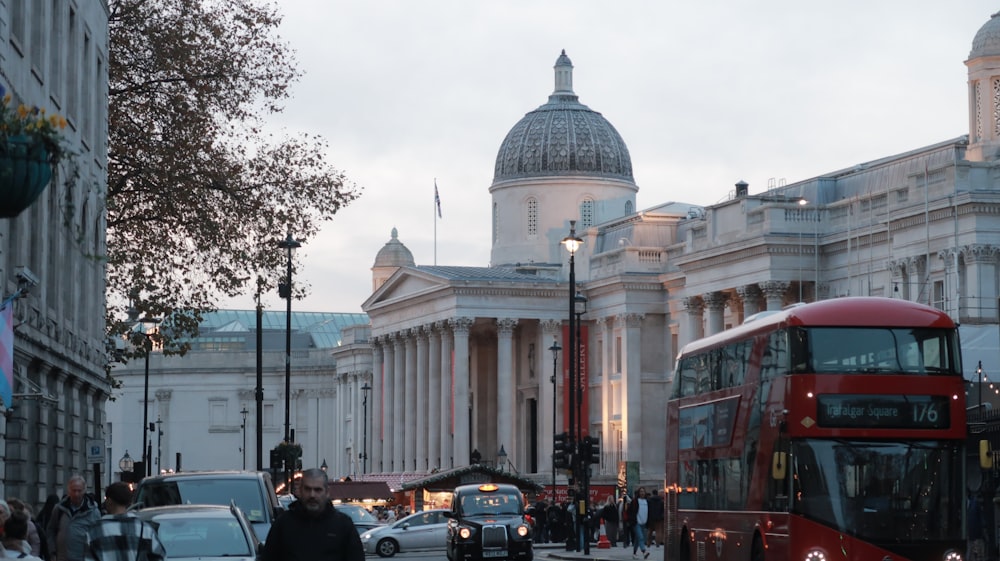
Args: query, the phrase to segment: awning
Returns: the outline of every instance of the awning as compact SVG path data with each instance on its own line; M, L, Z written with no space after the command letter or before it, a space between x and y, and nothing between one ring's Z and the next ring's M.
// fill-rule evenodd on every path
M328 483L329 496L332 500L349 501L380 500L387 500L392 498L393 496L388 486L385 482L361 481L332 481Z

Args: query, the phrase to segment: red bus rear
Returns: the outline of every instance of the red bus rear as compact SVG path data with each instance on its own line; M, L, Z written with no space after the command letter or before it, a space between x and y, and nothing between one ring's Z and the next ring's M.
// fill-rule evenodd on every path
M792 307L687 345L679 353L667 418L666 489L667 559L741 561L961 561L965 550L963 485L966 412L957 327L946 314L929 307L902 300L879 298L841 298Z

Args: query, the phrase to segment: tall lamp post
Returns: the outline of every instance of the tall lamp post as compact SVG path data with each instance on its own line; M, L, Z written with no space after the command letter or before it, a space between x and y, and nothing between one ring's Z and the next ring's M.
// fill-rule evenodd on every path
M362 465L362 476L367 472L368 447L367 444L367 424L368 416L367 412L368 400L368 395L372 390L372 388L366 381L365 384L360 388L363 394L363 449L361 453Z
M570 358L569 371L569 420L568 439L569 450L574 451L571 472L575 481L579 483L579 455L575 453L577 449L578 436L575 431L577 410L576 394L578 372L577 367L578 362L575 325L576 297L575 254L583 244L583 240L576 235L575 228L576 220L570 220L570 234L561 241L569 253L569 289L568 296L569 328L569 354ZM567 541L567 550L577 551L582 518L586 511L578 510L575 517L574 529L570 537ZM579 503L582 510L584 503Z
M142 449L142 464L146 476L151 475L151 443L147 444L148 433L149 429L149 413L148 409L149 399L149 387L150 357L153 345L151 335L146 329L146 324L158 324L161 320L147 316L136 322L140 327L141 331L133 333L143 337L144 367L143 424L142 432L143 436ZM134 314L133 310L130 315Z
M241 414L242 418L241 431L242 429L243 443L242 451L243 461L243 470L246 470L246 420L249 412L247 408L244 406L239 413Z
M576 367L576 405L578 409L577 416L577 428L579 457L578 462L579 469L578 478L578 485L582 492L582 499L578 499L580 506L579 512L581 517L589 512L589 484L590 460L583 452L584 435L583 389L584 384L580 358L582 345L581 330L581 316L587 312L587 298L578 291L574 297L575 330L576 328L575 345L573 351ZM584 527L581 523L580 530L584 554L590 555L589 539L584 533Z
M553 442L555 442L557 415L556 417L557 376L557 368L559 352L563 349L554 338L552 346L548 348L552 352L553 360L553 373L551 379L553 385L552 408L552 420ZM552 490L553 504L555 504L556 484L555 450L553 450L552 475Z
M287 264L285 282L279 284L279 296L286 299L286 321L285 385L284 403L285 407L284 430L284 441L290 443L290 366L291 344L291 313L292 291L292 258L294 250L301 247L301 243L293 238L290 229L285 239L278 243L278 247L285 250L287 255Z

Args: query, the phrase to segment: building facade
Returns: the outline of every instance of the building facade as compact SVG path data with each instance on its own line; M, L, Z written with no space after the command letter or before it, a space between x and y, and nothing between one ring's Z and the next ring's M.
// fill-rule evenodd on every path
M371 467L376 477L407 478L468 463L473 455L492 460L503 448L513 469L544 481L551 477L552 435L566 429L566 367L569 284L568 254L560 245L574 224L584 243L574 257L577 288L588 300L588 310L581 316L585 391L582 425L589 434L600 436L602 451L594 482L612 482L622 461L637 462L642 482L663 481L665 402L669 395L674 356L683 344L737 325L753 314L801 302L852 295L904 298L942 308L962 325L966 375L972 380L979 360L996 368L1000 288L1000 167L1000 19L993 17L976 34L969 57L969 135L859 164L815 178L755 190L740 180L724 202L704 207L669 202L639 210L627 147L609 122L579 102L572 88L572 65L564 52L555 63L555 88L548 101L513 126L498 151L491 193L493 247L490 267L420 266L402 258L391 275L384 259L377 261L376 291L362 306L371 318L374 440ZM553 357L553 341L564 349Z
M103 0L72 2L61 0L0 0L0 84L11 97L11 105L43 108L66 118L68 125L62 132L67 149L76 156L61 159L51 181L39 198L18 216L0 220L0 293L13 309L13 346L11 402L2 403L0 454L0 491L6 497L18 497L39 506L49 493L60 493L70 473L84 473L93 486L96 458L104 458L104 406L111 388L106 372L104 271L106 170L107 162L108 4Z

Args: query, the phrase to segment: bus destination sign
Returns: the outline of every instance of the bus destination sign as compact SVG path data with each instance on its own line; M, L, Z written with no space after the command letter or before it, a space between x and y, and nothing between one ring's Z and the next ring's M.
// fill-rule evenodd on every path
M942 429L950 427L949 401L946 396L867 395L866 395L827 394L818 396L818 404L817 418L819 426L830 428L892 428L915 429Z

